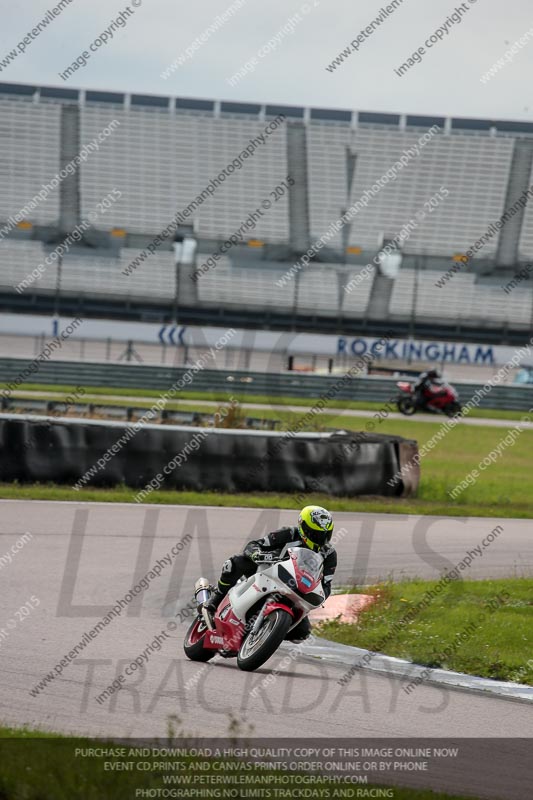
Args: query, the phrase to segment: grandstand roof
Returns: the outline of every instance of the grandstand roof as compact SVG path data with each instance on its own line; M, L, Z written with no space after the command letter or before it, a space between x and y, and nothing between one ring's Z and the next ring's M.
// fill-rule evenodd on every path
M199 113L217 117L224 116L243 116L262 119L282 113L288 117L308 123L316 122L350 126L356 128L367 127L405 130L415 128L427 128L437 124L448 133L522 137L533 136L533 122L502 120L386 113L381 113L350 109L332 109L216 100L210 99L178 97L167 95L151 95L9 83L0 83L0 94L18 99L26 98L34 102L58 102L84 104L112 104L128 107L141 107L180 112Z

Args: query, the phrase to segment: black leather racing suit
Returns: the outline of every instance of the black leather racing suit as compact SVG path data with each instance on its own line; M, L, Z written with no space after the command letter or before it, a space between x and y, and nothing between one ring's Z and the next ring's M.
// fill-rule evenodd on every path
M430 377L427 372L425 372L420 374L419 378L415 384L415 401L417 406L422 409L426 407L429 399L430 399L426 393L433 386L437 387L442 385L442 379ZM442 388L440 392L434 392L433 395L435 397L446 393Z
M262 539L250 541L245 547L243 553L235 555L224 562L217 589L217 605L230 588L234 586L241 576L249 577L257 571L257 564L250 558L254 552L273 553L279 553L285 545L290 544L295 547L300 546L305 547L299 535L297 526L280 528L268 534ZM324 569L322 583L326 598L331 594L331 584L337 565L337 554L335 548L329 544L321 548L320 552L324 557ZM291 641L301 641L309 635L311 628L309 621L306 617L294 628L290 631L286 638Z

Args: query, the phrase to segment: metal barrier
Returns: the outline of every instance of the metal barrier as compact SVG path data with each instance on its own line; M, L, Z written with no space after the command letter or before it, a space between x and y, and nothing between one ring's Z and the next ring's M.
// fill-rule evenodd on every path
M287 372L279 374L230 370L200 370L194 373L190 368L127 364L85 362L81 363L57 360L39 362L15 358L0 358L0 383L16 383L32 364L34 371L24 379L24 383L94 387L148 389L164 392L188 374L192 378L182 388L212 395L216 393L265 396L274 401L281 396L307 398L312 403L329 392L331 400L372 401L382 403L389 401L397 395L396 380L373 377L354 378L343 382L343 375L322 376ZM479 408L527 411L533 408L533 387L518 385L494 386L479 404ZM462 404L466 403L482 385L478 383L457 384ZM0 398L5 393L0 390Z
M136 405L132 406L125 405L112 405L90 401L64 402L31 397L19 398L15 397L1 398L2 410L7 412L42 415L57 417L72 417L91 419L107 419L132 422L138 421L148 412L152 412L152 420L160 423L210 427L226 427L220 424L225 417L211 412L173 410L163 409L154 413L149 399L144 407ZM281 420L247 416L243 416L238 419L237 424L228 427L240 429L267 430L274 430L280 427Z

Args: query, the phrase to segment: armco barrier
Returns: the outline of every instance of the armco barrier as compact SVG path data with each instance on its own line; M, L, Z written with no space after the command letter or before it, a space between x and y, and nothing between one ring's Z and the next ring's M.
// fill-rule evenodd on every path
M202 491L247 492L322 493L339 496L371 495L392 496L415 493L418 485L418 471L413 469L407 482L389 486L388 482L418 451L417 442L399 437L369 434L287 434L144 424L131 436L132 428L124 423L0 414L0 482L51 482L73 486L86 476L80 487L124 485L141 490L161 475L160 488ZM117 444L116 453L105 460L104 455ZM167 466L175 459L173 468Z
M54 360L40 363L38 369L25 381L29 383L75 385L116 388L150 389L163 392L171 387L189 370L185 367L175 368L159 365L144 365ZM184 388L207 393L265 395L274 401L276 397L287 396L315 399L340 383L342 375L321 376L289 372L279 373L215 370L204 369L197 372L192 382ZM343 384L335 394L334 399L385 402L397 395L396 380L374 377L352 378ZM488 408L526 411L533 407L533 387L519 385L495 386L480 402L479 408ZM23 372L32 363L29 359L0 358L0 383L16 382ZM482 385L478 383L456 384L462 402L466 403Z

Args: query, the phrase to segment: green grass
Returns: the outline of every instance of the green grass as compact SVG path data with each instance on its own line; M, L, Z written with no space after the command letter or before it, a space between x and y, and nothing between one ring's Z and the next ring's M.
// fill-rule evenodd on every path
M413 502L422 513L442 513L472 516L502 516L533 517L533 472L531 468L531 454L533 450L533 430L524 430L511 447L502 449L500 457L485 470L478 469L480 475L475 483L452 500L449 494L504 439L509 429L500 427L459 425L447 433L421 461L421 479L417 501L390 501L396 506L395 510L412 508ZM361 431L370 420L375 424L374 432L397 435L418 441L420 448L440 430L442 422L421 423L413 419L376 421L372 416L357 418L323 415L320 419L324 427L341 427L347 430ZM285 427L298 419L297 413L277 412Z
M136 797L136 789L152 790L173 788L163 783L162 775L193 776L186 789L207 790L222 789L221 784L199 783L202 777L212 775L220 776L253 775L253 773L236 767L230 770L194 770L194 766L206 760L200 757L136 756L130 754L130 747L148 746L146 742L116 742L78 738L72 739L25 729L0 728L0 798L12 800L130 800ZM421 789L394 789L395 800L467 800L467 798ZM118 757L74 757L75 748L92 748L97 747L125 747L125 755ZM187 767L178 771L165 770L154 766L149 770L137 770L137 763L168 763L177 761L184 763ZM312 786L316 796L329 796L325 789L354 787L352 784L318 782ZM151 741L154 747L187 747L188 741L173 740ZM104 770L105 761L116 763L134 762L130 770ZM270 786L287 789L287 784L258 784L266 789ZM225 743L230 746L238 746L239 742L227 737ZM184 784L177 783L175 788L184 791ZM262 767L257 774L266 775L266 770ZM365 790L379 786L367 784ZM254 789L254 784L245 784L248 789ZM234 787L239 785L227 783L226 788ZM273 771L273 775L280 775L280 771ZM297 775L294 771L283 775ZM296 743L303 744L299 738Z
M254 493L248 494L165 490L153 492L144 499L143 503L167 505L193 505L211 507L233 507L290 509L299 510L305 500L326 506L332 511L343 512L405 514L462 517L485 517L532 518L533 510L530 506L504 508L494 504L469 504L457 505L413 499L394 499L375 497L334 498L324 494L311 493L299 499L299 495L275 493ZM51 484L35 484L2 483L0 487L0 499L127 503L134 503L133 499L138 491L124 486L106 489L102 488L75 490L70 487Z
M501 456L485 470L479 470L480 477L453 501L448 494L505 438L508 429L484 426L458 426L446 435L421 461L421 481L418 496L419 501L440 505L447 504L450 514L460 514L467 506L487 506L495 516L533 516L533 472L531 468L531 455L533 447L533 431L525 429L516 440L514 445L502 450ZM395 434L417 440L421 448L439 430L440 424L419 424L414 421L385 420L382 425L376 428L376 432Z
M179 400L170 401L168 408L183 408L181 400L199 400L210 401L214 403L225 402L232 396L244 405L251 403L265 404L270 406L289 405L311 407L317 398L308 398L284 396L271 396L238 392L238 383L234 385L224 392L179 391ZM160 398L164 390L156 390L136 388L85 386L85 398L96 398L100 396L114 396L128 399L127 405L133 405L134 398ZM72 385L38 384L21 384L12 396L20 396L29 391L38 392L44 397L49 393L59 393L65 396L75 394L76 387ZM383 407L384 402L378 402L334 399L328 402L328 409L345 409L377 411ZM467 416L478 418L488 418L508 420L519 420L525 412L520 411L493 409L472 409ZM7 384L0 382L0 390L6 388ZM125 404L119 400L118 405Z
M430 668L442 668L498 680L515 681L533 686L533 661L528 665L533 653L533 578L471 581L453 581L410 621L402 625L398 624L437 583L417 580L383 584L363 591L377 595L377 601L361 614L357 625L342 623L334 621L321 624L319 630L321 636L345 644L379 651L391 656L402 658ZM443 652L456 641L456 635L465 629L471 622L476 629L460 643L454 652L446 656ZM486 603L499 596L505 600L494 609L487 610ZM480 614L485 614L485 619L479 623Z
M333 498L312 496L318 502L324 502L334 510L353 510L373 512L468 516L533 518L533 471L530 466L533 449L533 430L524 430L512 446L504 449L496 462L480 472L480 478L454 499L448 495L507 435L507 427L457 425L421 461L421 481L417 498L389 499L371 497L361 498ZM315 416L309 427L313 429L338 428L355 431L364 430L367 423L372 421L375 433L393 434L417 440L421 447L440 430L445 418L437 418L435 422L421 423L414 418L397 420L390 419L376 420L371 412L366 417L344 417L333 412ZM150 494L146 502L211 505L237 505L264 508L273 507L296 508L295 496L274 493L224 494L213 492L190 492L160 491ZM68 487L21 487L5 485L0 487L0 497L12 497L117 501L130 502L137 492L121 486L114 490L89 489L75 492ZM291 428L302 416L296 411L267 409L262 411L250 410L251 415L280 420L282 429ZM193 401L171 404L179 409L209 411L206 407L195 407Z

